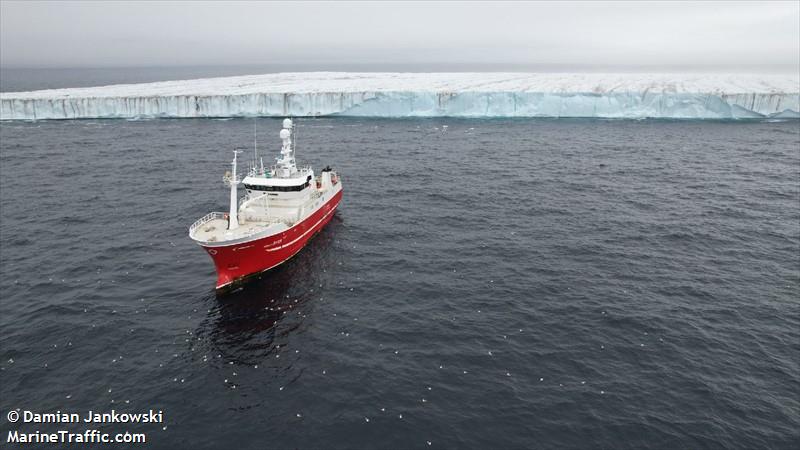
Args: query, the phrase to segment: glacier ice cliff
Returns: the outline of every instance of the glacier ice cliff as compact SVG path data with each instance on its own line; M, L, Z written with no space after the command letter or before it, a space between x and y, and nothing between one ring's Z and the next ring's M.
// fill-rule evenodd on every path
M95 87L0 93L0 120L105 118L168 118L259 116L321 116L336 115L382 117L589 117L612 118L719 118L800 117L800 78L788 75L653 74L499 73L312 73L286 73Z

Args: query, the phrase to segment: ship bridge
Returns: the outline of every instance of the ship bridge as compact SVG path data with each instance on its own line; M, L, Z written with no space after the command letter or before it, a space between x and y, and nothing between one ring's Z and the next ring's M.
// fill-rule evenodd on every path
M316 188L313 170L309 167L297 168L294 153L294 143L292 138L293 122L289 119L284 119L283 128L280 132L282 143L280 157L276 159L276 164L266 171L262 164L260 170L255 167L255 159L251 171L243 181L248 196L265 192L272 196L276 196L278 192L300 192L310 187Z
M250 174L243 181L244 186L248 193L269 192L292 192L301 191L314 182L314 172L309 168L303 168L288 177L275 177L274 172L268 172L263 175Z

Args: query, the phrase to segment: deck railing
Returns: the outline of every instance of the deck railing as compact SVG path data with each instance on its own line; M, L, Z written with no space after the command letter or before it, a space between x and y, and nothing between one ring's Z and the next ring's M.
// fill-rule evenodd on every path
M189 228L189 235L193 234L196 229L208 222L215 219L225 219L225 213L221 212L211 212L202 217L192 224Z

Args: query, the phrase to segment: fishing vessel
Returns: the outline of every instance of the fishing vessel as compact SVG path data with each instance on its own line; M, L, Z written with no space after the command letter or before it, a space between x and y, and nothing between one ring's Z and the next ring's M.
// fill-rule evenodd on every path
M216 289L225 289L252 275L269 270L283 263L302 250L309 240L331 220L342 198L342 180L328 165L317 177L310 166L298 168L295 160L294 125L291 119L285 119L279 135L282 142L280 154L273 166L265 169L262 158L258 164L257 147L254 143L254 159L246 177L242 181L237 172L238 157L242 150L234 150L231 171L222 178L230 189L230 204L228 212L211 212L193 223L189 229L189 236L210 254L216 268L217 278ZM243 185L245 195L239 200L239 185Z

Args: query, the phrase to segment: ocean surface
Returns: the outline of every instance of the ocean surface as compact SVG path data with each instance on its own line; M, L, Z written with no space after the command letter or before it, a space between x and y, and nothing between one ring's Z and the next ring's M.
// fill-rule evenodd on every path
M292 260L228 296L215 296L213 262L187 235L188 225L208 212L226 210L228 192L222 182L234 146L252 147L254 119L0 122L0 434L4 442L10 430L146 432L149 448L316 448L471 449L575 448L797 448L800 438L800 125L799 121L499 120L321 118L298 120L298 160L320 169L329 163L343 175L344 200L332 223ZM11 424L5 414L15 408L39 412L163 411L164 424ZM260 152L277 157L280 120L257 119Z

